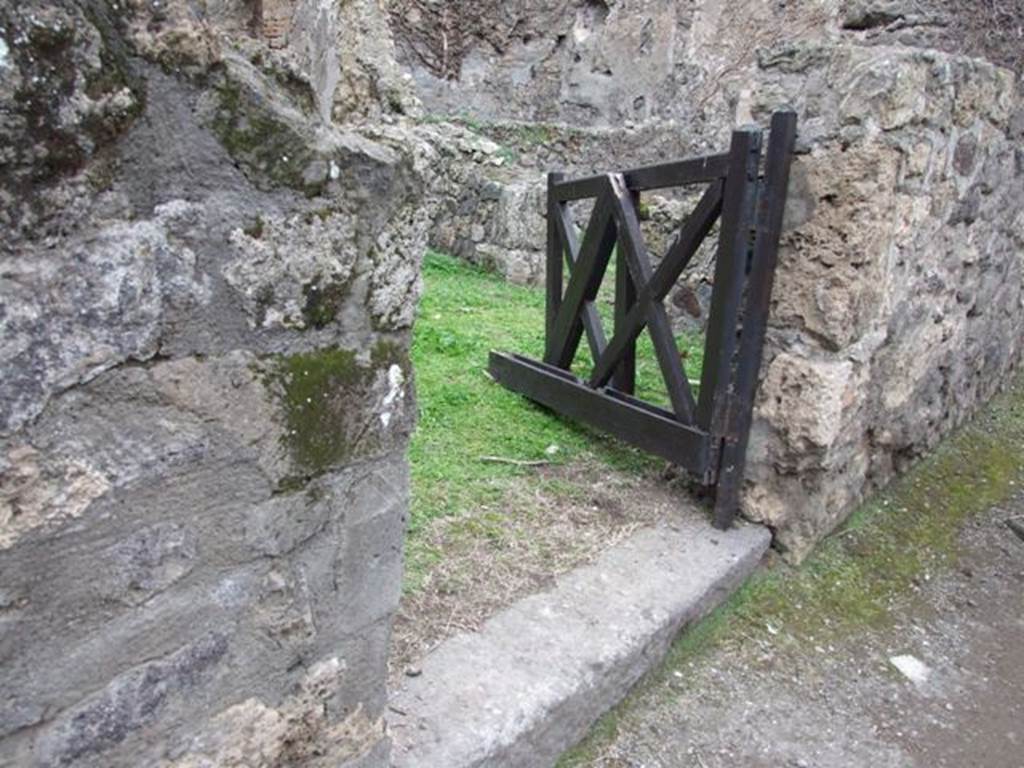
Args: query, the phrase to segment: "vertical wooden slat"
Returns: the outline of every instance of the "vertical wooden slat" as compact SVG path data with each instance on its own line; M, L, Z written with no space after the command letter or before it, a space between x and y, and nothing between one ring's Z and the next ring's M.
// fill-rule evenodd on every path
M647 316L646 307L650 301L662 301L676 282L679 276L686 267L720 214L722 199L722 184L714 181L709 187L694 210L684 223L676 239L646 285L637 286L634 281L635 298L622 323L622 328L617 328L605 351L595 365L589 381L591 387L600 387L608 383L624 351L635 346L633 343L642 331Z
M745 128L733 132L730 150L729 169L725 184L721 225L697 414L697 424L715 437L721 437L725 429L727 400L736 343L737 325L747 261L750 250L762 138L759 128Z
M738 511L755 397L758 381L780 239L794 143L796 134L796 115L790 111L773 114L766 158L765 175L758 201L756 234L743 317L743 325L733 391L729 406L725 439L722 445L716 493L714 524L721 529L729 527Z
M636 286L627 263L624 249L620 248L617 255L614 315L614 336L625 333L627 316L637 299ZM611 382L612 386L620 392L631 395L635 393L636 379L636 346L635 337L624 346L620 361L614 370ZM631 190L631 200L638 211L640 203L640 192ZM595 367L599 359L595 358Z
M552 188L564 178L564 172L550 172L547 178L547 233L545 291L546 295L545 332L546 343L550 344L552 337L556 318L562 301L563 279L563 246L559 235L558 220L563 206L552 193Z

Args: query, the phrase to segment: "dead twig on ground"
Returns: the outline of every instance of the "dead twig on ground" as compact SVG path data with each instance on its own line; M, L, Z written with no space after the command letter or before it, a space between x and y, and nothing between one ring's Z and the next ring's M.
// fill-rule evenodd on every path
M507 464L522 467L538 467L552 464L547 460L522 460L511 458L496 456L481 456L477 458L480 462Z

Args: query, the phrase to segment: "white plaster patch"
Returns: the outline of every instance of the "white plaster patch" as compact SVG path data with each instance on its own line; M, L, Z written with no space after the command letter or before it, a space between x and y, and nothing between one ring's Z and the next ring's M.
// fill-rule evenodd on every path
M388 427L392 417L392 406L404 398L404 374L400 366L396 364L392 364L389 369L387 374L388 378L389 389L382 402L383 411L379 416L384 427Z
M574 42L579 45L585 42L591 35L591 30L583 23L578 19L572 30Z
M9 55L9 48L2 36L0 36L0 70L11 66ZM2 33L1 29L0 33Z

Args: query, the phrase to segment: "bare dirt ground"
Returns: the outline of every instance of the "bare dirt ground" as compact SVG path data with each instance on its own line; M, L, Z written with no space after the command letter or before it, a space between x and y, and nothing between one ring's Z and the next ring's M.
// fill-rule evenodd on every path
M582 460L566 465L541 466L527 470L498 505L485 505L467 514L434 520L420 533L418 547L440 553L417 586L403 597L394 626L389 666L392 682L409 672L415 673L417 660L455 632L477 630L485 620L516 600L549 587L556 576L588 562L642 526L677 515L682 507L691 508L695 502L685 490L654 471L630 474L614 470L596 461Z
M1024 542L1006 525L1006 519L1024 515L1024 494L1018 493L1007 502L972 519L960 534L960 555L954 567L944 572L925 572L910 591L891 603L888 626L848 634L842 641L820 641L784 626L716 647L671 669L621 710L589 748L566 764L607 768L714 768L721 767L882 768L1022 768L1024 764ZM910 655L924 665L916 682L899 671L891 659Z

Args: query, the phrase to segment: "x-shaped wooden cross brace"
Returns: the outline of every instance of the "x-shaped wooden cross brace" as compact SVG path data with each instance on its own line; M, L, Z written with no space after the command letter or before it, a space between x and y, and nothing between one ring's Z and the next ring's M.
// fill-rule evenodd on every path
M581 249L564 205L555 205L553 212L570 271L570 279L554 324L544 362L567 369L575 354L582 332L586 331L595 364L588 383L595 388L604 386L611 380L617 366L631 351L645 325L648 329L675 415L682 423L694 423L696 404L679 355L663 300L689 262L712 227L722 209L722 182L712 182L656 270L653 269L640 227L634 198L621 174L606 174L605 187L597 198ZM594 302L616 243L620 244L635 292L635 299L617 328L611 342L607 342Z

